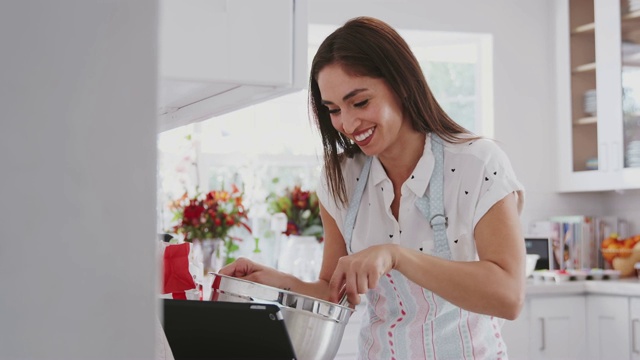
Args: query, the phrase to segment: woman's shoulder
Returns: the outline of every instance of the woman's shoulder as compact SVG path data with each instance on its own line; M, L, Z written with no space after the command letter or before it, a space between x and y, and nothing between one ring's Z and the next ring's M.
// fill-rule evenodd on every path
M478 138L470 138L458 143L446 143L445 147L450 154L454 156L472 157L481 162L486 163L498 159L506 158L506 154L497 140L484 137Z
M359 174L364 166L367 160L367 156L362 153L358 153L350 157L344 155L341 160L341 166L343 173L345 177L352 174Z
M347 192L351 191L350 190L349 184L359 176L367 160L367 156L362 153L358 153L351 156L347 156L342 153L339 160L340 162L340 166L343 178L347 187ZM321 178L325 179L326 173L328 170L326 164L322 168L323 177Z

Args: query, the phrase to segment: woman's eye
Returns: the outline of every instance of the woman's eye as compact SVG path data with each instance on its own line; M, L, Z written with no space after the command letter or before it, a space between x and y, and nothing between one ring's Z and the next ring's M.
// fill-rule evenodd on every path
M327 109L330 115L331 114L336 114L340 112L340 109Z
M368 99L363 101L362 101L354 104L355 107L362 107L368 104Z

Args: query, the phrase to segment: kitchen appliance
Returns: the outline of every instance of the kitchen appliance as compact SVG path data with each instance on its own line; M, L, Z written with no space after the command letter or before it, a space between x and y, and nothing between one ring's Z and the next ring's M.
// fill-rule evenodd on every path
M276 305L244 303L215 302L163 299L163 314L162 325L173 356L174 360L201 359L274 359L290 360L296 358L293 347L286 329L280 308Z
M548 261L552 258L552 248L550 244L550 240L548 237L540 236L525 236L525 246L527 254L535 254L539 256L539 257L535 266L535 270L548 269L553 271L553 262Z
M539 255L535 254L527 254L526 256L525 269L525 274L527 278L531 276L536 268L537 262L539 259Z
M353 311L351 308L319 299L241 279L219 274L211 273L214 277L211 301L238 302L244 302L276 305L281 309L287 330L296 354L299 359L312 360L329 360L334 358L339 348L346 325Z

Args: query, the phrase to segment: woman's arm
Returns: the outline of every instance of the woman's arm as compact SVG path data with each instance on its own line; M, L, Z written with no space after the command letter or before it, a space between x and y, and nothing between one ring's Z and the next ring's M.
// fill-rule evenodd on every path
M335 302L339 302L339 296L330 297L329 284L339 259L347 255L345 242L334 218L329 214L320 202L320 213L324 234L324 240L323 259L318 281L310 283L304 282L297 279L291 282L291 290L297 292L318 298Z
M347 255L345 244L342 236L337 226L335 221L320 203L320 211L324 232L324 245L322 265L318 281L312 282L305 282L290 274L285 273L266 266L260 265L245 258L241 258L220 270L220 274L232 276L266 285L288 290L321 299L329 300L329 281L334 271L339 258ZM338 298L331 301L337 302Z
M481 219L476 226L474 233L479 260L467 262L446 260L393 244L379 245L373 246L350 256L339 259L330 286L331 298L336 299L341 284L346 283L350 302L357 305L356 293L363 294L367 289L376 288L379 278L392 269L398 270L410 280L423 287L430 290L454 304L469 311L496 316L507 319L516 319L524 302L525 277L524 273L525 249L519 221L516 195L512 193L495 204Z
M475 228L474 236L479 257L479 261L466 262L448 261L405 248L397 248L393 251L394 267L414 282L432 291L456 305L470 311L496 316L507 319L516 319L524 303L525 281L525 251L517 207L517 195L511 193L497 203L480 219Z

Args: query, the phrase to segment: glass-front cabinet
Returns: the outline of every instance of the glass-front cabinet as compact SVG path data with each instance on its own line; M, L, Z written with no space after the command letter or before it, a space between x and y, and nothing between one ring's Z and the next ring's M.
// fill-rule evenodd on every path
M640 0L561 0L556 2L556 30L558 134L558 189L563 192L616 190L640 188Z

